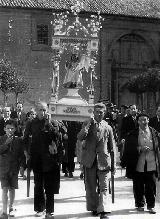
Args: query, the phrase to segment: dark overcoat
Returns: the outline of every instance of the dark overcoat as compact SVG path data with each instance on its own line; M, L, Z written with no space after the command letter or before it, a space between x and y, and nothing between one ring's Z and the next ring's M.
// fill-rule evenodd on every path
M140 153L138 149L139 146L138 141L139 130L138 128L130 132L126 138L123 155L121 161L121 163L122 167L126 167L126 177L130 178L132 179L136 171L137 164L139 157ZM160 149L158 133L156 130L151 127L149 127L149 128L151 132L153 143L153 149L155 153L156 169L156 175L159 179L160 175Z
M6 176L8 174L16 174L18 175L20 165L24 165L23 164L25 161L24 151L23 142L21 138L19 137L14 137L11 143L7 144L5 143L7 138L7 135L5 135L0 137L0 178L2 178Z
M61 146L58 142L59 134L58 130L57 123L50 123L45 119L39 120L41 119L36 118L32 120L27 122L26 128L24 134L24 142L26 149L26 150L30 152L31 160L31 167L32 167L34 171L39 171L48 172L55 168L59 163L60 162L59 157L61 151ZM52 143L53 140L56 144L58 152L57 154L53 155L49 152L49 147ZM28 147L29 136L32 136L32 140L30 144L30 148L26 148Z
M30 154L30 160L31 170L32 168L34 173L39 172L47 172L53 175L54 175L54 194L59 193L60 181L60 167L61 157L63 153L63 149L61 144L58 144L59 138L58 123L53 121L51 123L46 119L42 119L40 120L37 116L37 118L27 122L26 128L24 134L24 142L26 149ZM52 143L52 141L56 144L57 148L57 153L53 155L49 152L49 147ZM30 144L30 148L27 148L27 147L29 143L30 135L32 139Z
M131 115L128 116L124 117L123 117L122 121L121 130L121 139L125 139L128 133L130 133L130 132L138 127L138 122L136 118L135 121Z

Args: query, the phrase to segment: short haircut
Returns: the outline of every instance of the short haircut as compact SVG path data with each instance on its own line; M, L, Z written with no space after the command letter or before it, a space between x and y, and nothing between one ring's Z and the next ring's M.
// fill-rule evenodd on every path
M42 101L38 101L35 105L35 108L38 109L44 108L47 109L48 108L47 103Z
M16 129L17 127L17 122L13 119L8 119L10 120L6 120L5 124L5 128L7 125L13 125Z
M105 110L106 110L106 107L104 103L100 102L101 103L97 103L94 105L94 109L99 108Z
M147 117L149 119L150 118L148 114L146 113L141 113L137 116L137 119L138 121L140 117Z

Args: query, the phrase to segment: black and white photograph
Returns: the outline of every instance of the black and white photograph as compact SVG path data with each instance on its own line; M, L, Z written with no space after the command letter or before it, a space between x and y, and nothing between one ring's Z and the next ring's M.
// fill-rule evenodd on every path
M160 214L160 0L0 0L0 219L134 219L160 219Z

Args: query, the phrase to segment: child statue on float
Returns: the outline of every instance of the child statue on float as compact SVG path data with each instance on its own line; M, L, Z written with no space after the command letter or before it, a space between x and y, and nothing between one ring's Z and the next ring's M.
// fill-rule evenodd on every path
M66 71L66 73L63 84L64 88L78 88L83 87L82 72L82 71L85 67L87 73L90 65L90 58L85 55L82 55L80 58L76 52L73 52L69 61L66 61L65 67Z

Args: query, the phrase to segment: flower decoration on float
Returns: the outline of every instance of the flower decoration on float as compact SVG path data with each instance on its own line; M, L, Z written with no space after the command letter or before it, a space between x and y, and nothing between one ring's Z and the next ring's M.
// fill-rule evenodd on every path
M53 13L53 17L54 17L53 21L51 21L51 23L54 29L54 36L73 36L73 35L77 36L81 33L83 33L83 37L98 37L99 32L102 27L102 21L104 21L104 18L101 16L100 11L93 15L90 15L90 17L85 19L82 18L82 15L80 18L80 12L84 10L83 2L77 1L75 5L71 6L71 11L65 11L58 13ZM83 23L81 22L83 19ZM72 13L72 17L71 15Z

